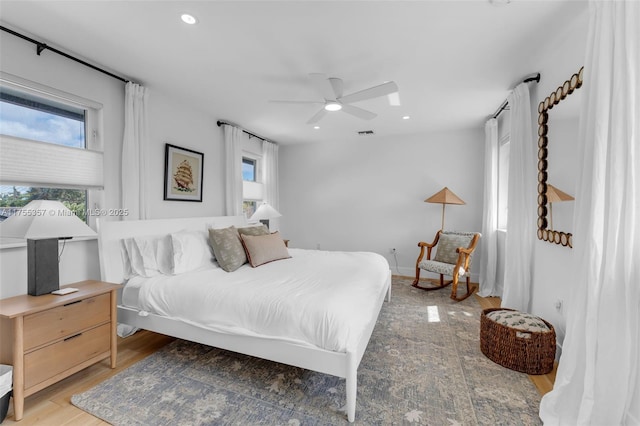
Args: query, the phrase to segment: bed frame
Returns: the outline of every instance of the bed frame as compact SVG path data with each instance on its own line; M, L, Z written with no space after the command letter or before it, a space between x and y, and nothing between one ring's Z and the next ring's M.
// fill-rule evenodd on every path
M119 296L118 311L118 322L167 335L269 360L340 377L346 379L346 408L348 421L352 423L355 419L357 388L357 370L374 328L385 297L390 301L391 295L391 271L387 277L387 292L380 297L375 315L371 318L364 334L355 351L335 352L315 347L302 346L294 343L258 337L232 335L215 332L154 314L140 315L139 310L121 305ZM147 220L141 221L118 221L98 220L98 239L100 259L101 277L104 282L121 283L125 282L124 270L125 254L123 248L122 239L136 236L155 235L185 230L204 230L208 227L246 226L245 216L224 216L222 217L209 217Z

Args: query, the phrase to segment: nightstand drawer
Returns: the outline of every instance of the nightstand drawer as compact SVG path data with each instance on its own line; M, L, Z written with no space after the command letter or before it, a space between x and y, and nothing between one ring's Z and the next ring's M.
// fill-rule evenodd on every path
M72 335L82 330L110 321L110 294L107 293L61 306L45 311L29 315L24 317L24 350L26 351L52 341Z
M24 387L28 389L73 367L102 354L108 357L110 352L110 323L100 326L72 336L53 344L24 355L25 374Z

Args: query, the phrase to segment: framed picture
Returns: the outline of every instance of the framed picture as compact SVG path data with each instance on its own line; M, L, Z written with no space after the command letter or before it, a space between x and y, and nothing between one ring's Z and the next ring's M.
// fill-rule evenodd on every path
M188 149L175 146L170 144L165 144L165 163L164 200L185 201L191 201L202 202L203 172L203 162L204 154Z

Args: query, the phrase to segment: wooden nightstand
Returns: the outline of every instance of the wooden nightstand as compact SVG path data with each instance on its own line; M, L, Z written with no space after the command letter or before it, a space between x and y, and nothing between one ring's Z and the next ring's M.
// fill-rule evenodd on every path
M104 282L91 280L71 284L67 287L79 288L77 292L61 296L51 294L39 296L23 295L0 300L0 363L13 365L13 393L15 420L21 420L24 408L24 398L81 370L106 358L110 358L111 368L116 368L117 344L117 319L116 308L117 296L116 291L122 286Z

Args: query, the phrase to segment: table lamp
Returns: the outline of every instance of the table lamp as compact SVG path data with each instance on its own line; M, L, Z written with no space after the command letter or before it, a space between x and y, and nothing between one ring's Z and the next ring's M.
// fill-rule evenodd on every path
M90 237L97 234L61 202L48 200L36 200L31 202L0 224L0 237L27 238L28 290L28 294L34 296L46 294L59 289L59 267L58 240L76 237Z
M258 220L269 228L269 220L282 216L280 213L267 203L263 202L258 208L255 212L250 218L249 220L252 221Z
M453 204L462 205L467 204L450 190L446 186L444 188L430 197L424 200L424 202L433 203L442 203L442 217L441 230L444 230L445 206L447 204Z

